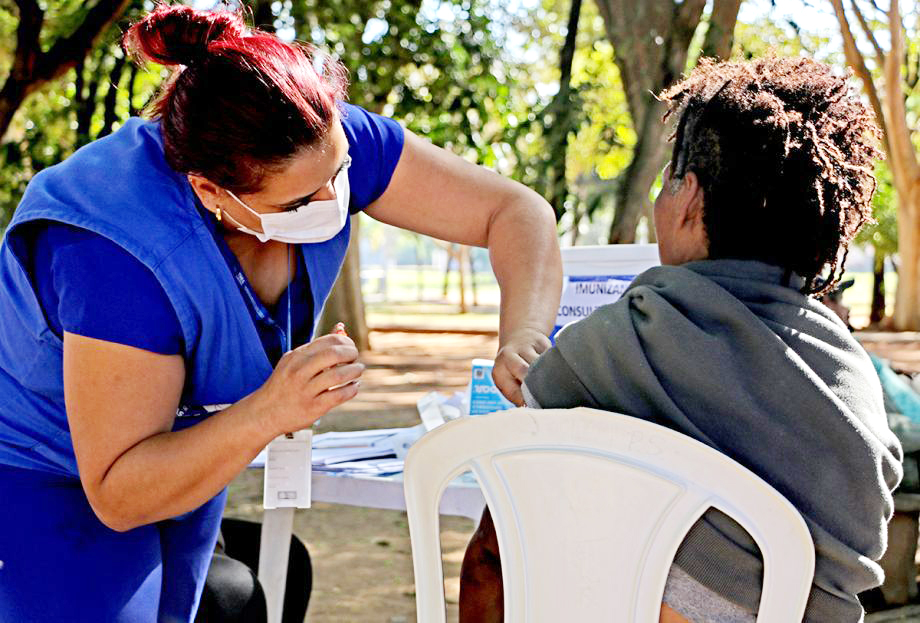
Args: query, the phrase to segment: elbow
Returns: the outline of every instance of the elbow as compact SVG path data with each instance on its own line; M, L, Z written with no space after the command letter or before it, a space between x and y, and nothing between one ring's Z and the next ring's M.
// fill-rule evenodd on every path
M557 224L555 212L546 199L531 189L518 184L515 193L504 201L503 208L497 212L491 225L499 224L501 229L508 228L518 236L520 232L524 223L531 234L556 240L557 236L556 228Z
M555 236L555 229L557 224L555 211L546 199L534 191L528 188L528 200L526 204L528 211L528 218L535 221L541 225L552 230Z
M92 506L93 510L100 522L113 531L122 533L127 532L144 524L121 512L116 509L103 507L93 504Z
M126 518L118 517L114 515L109 515L104 518L97 514L97 516L104 525L115 532L124 533L144 525L144 524L136 522L132 522Z
M122 500L98 490L91 492L88 488L84 487L90 505L94 513L101 523L113 531L123 533L144 525L148 522L142 520L137 513L132 512L131 505Z
M556 214L552 206L541 196L530 190L534 198L525 206L526 212L519 217L518 223L529 223L529 228L533 231L532 242L539 245L542 250L546 252L553 248L553 254L556 258L561 274L561 259L559 255L559 247Z
M555 228L557 221L555 212L553 208L547 200L541 196L538 206L538 210L540 214L545 220L549 224L554 228Z

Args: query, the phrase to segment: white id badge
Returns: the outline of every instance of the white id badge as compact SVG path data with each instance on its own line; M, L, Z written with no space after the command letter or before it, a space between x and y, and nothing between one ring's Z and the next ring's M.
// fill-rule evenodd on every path
M265 466L263 504L266 509L291 507L296 508L309 508L311 503L311 475L312 465L311 460L312 430L308 429L294 432L290 438L286 435L279 436L268 445Z

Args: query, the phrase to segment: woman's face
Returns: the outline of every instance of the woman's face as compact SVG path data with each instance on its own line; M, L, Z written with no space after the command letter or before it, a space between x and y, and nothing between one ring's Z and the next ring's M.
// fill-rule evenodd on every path
M336 119L323 141L298 152L282 170L265 175L260 192L237 195L240 201L257 213L273 213L290 211L314 201L336 199L333 183L347 156L348 142L341 124ZM225 190L201 177L190 175L189 180L205 207L215 214L220 208L222 224L231 231L241 225L258 232L262 232L260 220L242 206Z

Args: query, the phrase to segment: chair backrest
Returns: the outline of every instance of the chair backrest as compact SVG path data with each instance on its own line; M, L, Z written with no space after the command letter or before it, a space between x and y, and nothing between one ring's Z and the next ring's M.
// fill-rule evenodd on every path
M445 612L437 504L446 485L459 474L471 470L479 482L495 523L501 556L506 622L657 622L666 579L677 548L692 525L711 506L731 516L754 538L765 560L759 623L788 623L802 619L814 572L814 547L806 525L795 508L766 482L724 455L684 435L632 417L587 408L547 410L521 409L453 421L428 433L411 448L405 464L405 491L415 573L418 619L422 623L445 621Z

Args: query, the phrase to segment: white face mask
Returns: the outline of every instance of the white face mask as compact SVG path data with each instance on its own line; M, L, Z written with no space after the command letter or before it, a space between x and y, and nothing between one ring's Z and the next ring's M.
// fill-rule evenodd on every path
M292 244L300 244L324 242L332 238L342 230L347 220L350 195L350 187L347 171L351 163L351 158L347 157L333 183L335 199L312 201L292 211L273 213L259 213L251 208L230 191L225 191L260 221L263 232L258 232L241 225L237 226L238 230L253 235L262 242L270 240Z

